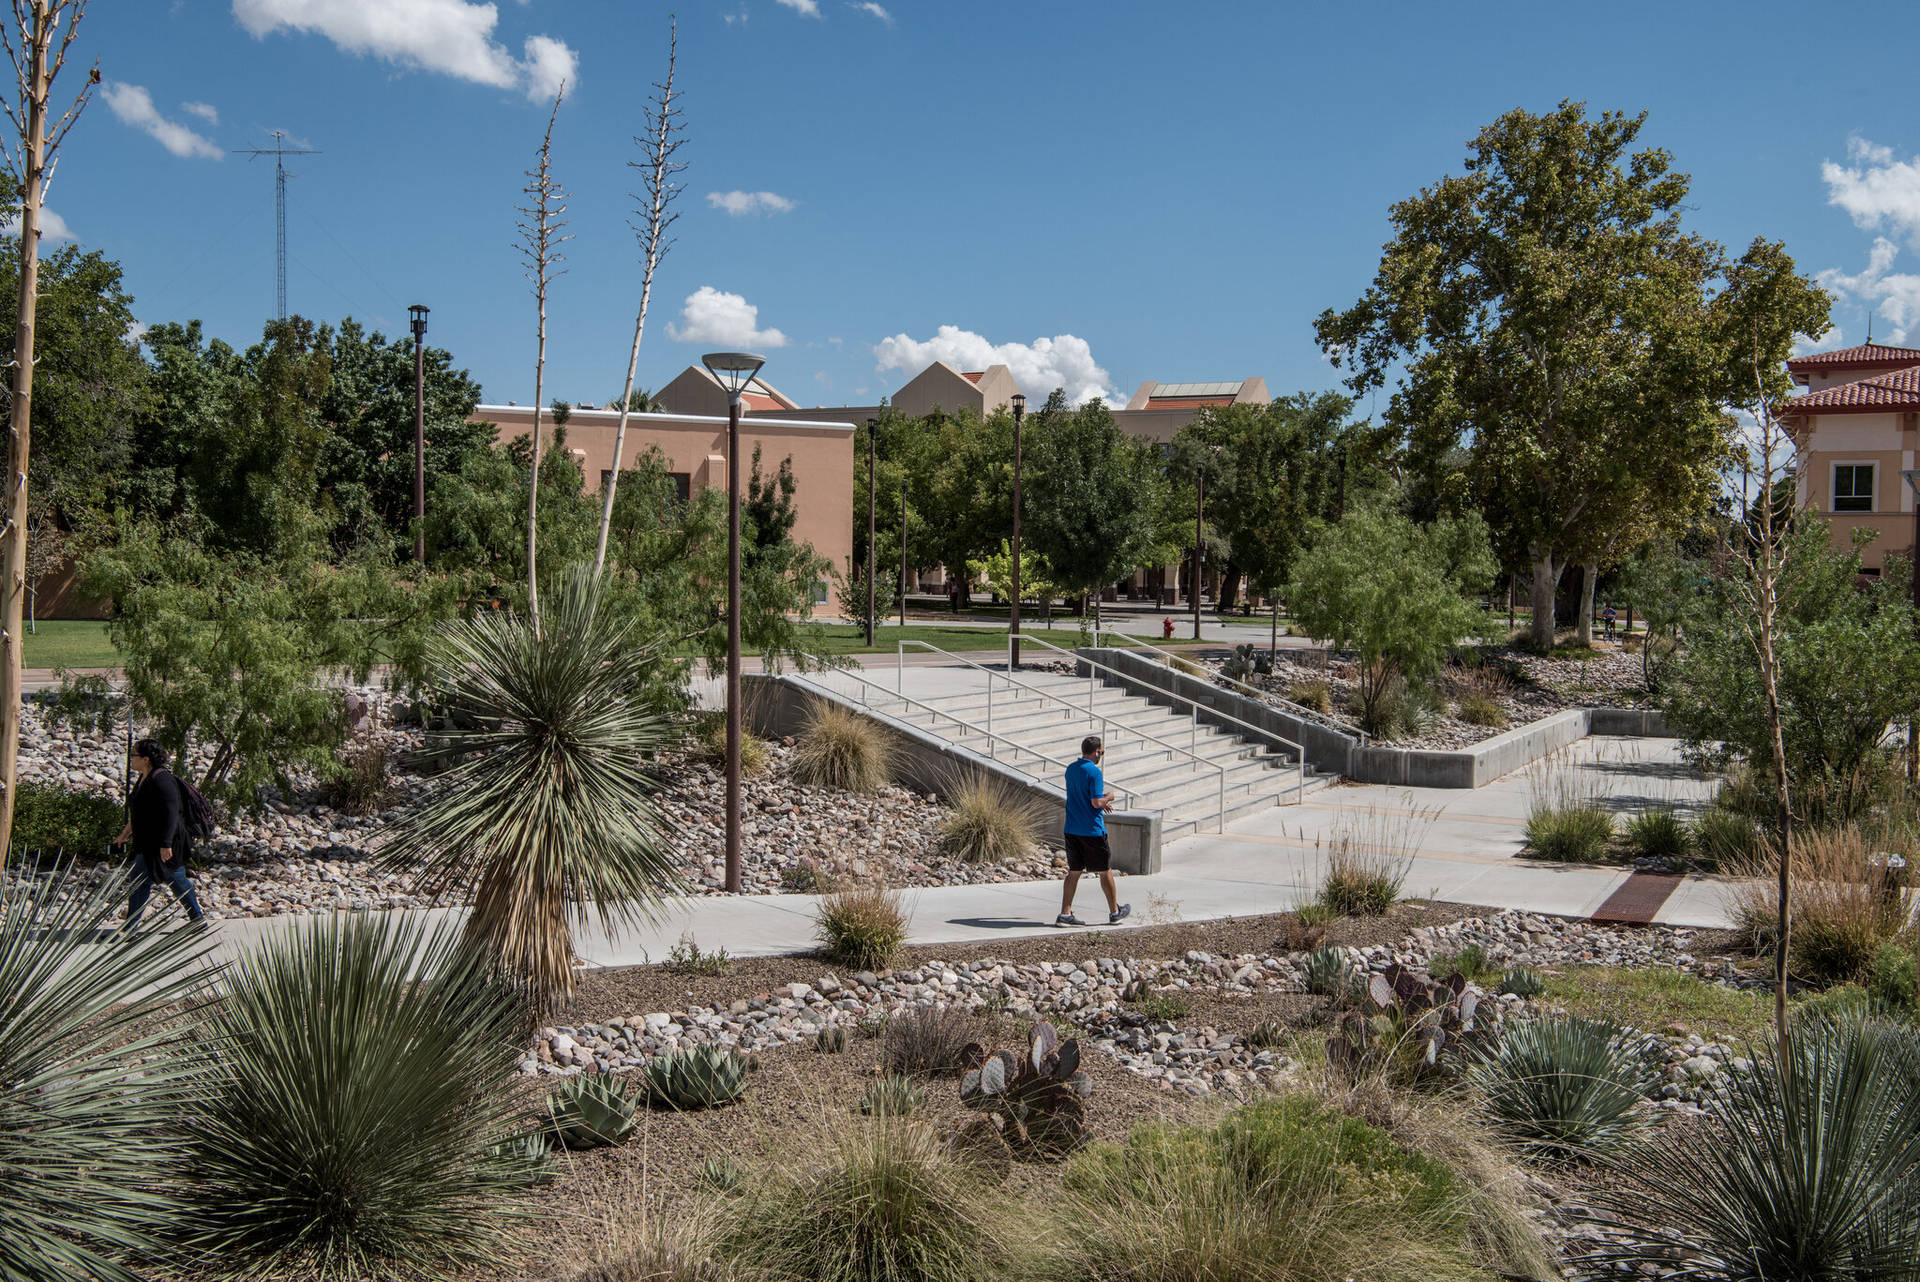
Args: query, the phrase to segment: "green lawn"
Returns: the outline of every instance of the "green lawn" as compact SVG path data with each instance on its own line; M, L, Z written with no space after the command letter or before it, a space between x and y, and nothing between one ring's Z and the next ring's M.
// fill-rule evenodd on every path
M1564 975L1548 980L1547 997L1577 1015L1606 1019L1654 1032L1664 1031L1668 1025L1678 1023L1710 1040L1737 1041L1752 1039L1769 1027L1773 1017L1773 996L1762 990L1738 990L1666 968L1632 969L1600 967L1569 967Z
M23 666L30 669L119 667L121 661L118 653L108 640L106 623L81 620L42 620L24 638Z

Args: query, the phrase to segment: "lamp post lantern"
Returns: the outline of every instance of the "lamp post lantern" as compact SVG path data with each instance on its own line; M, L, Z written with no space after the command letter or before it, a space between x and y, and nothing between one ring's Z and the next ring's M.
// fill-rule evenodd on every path
M414 510L415 530L414 559L417 564L424 564L425 555L424 436L424 339L427 329L428 306L415 304L409 307L410 324L414 342Z
M868 542L866 563L867 603L865 627L866 644L870 649L875 644L876 610L875 580L876 570L876 508L875 477L876 441L878 419L870 418L866 422L868 430L869 456L868 463L869 517Z
M726 715L726 747L725 890L737 894L743 889L740 841L741 809L741 755L742 729L740 608L741 588L740 516L740 489L738 484L739 432L743 394L766 361L761 355L737 352L710 353L702 357L705 366L729 395L727 467L729 492L728 540Z
M1010 626L1010 643L1009 658L1011 670L1018 670L1020 662L1021 543L1022 473L1022 436L1026 399L1024 394L1016 392L1010 399L1014 424L1014 454L1012 516Z

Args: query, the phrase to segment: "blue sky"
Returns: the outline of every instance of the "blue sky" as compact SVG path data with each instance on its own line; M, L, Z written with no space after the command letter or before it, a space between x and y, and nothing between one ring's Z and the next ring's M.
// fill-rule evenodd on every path
M939 354L976 367L990 346L1027 382L1130 395L1139 382L1265 377L1275 394L1338 383L1311 340L1314 315L1353 302L1373 276L1390 203L1460 166L1468 138L1507 108L1548 109L1564 97L1651 114L1644 135L1695 176L1689 224L1738 248L1758 234L1779 239L1834 291L1841 336L1920 339L1920 132L1910 100L1920 6L1859 4L1831 31L1806 3L1145 4L1126 1L697 0L678 6L686 168L676 243L657 276L638 380L655 387L712 347L763 346L767 379L803 404L871 403ZM121 262L142 322L202 318L213 334L250 343L274 308L272 163L230 154L280 129L321 153L290 161L289 308L403 333L407 303L432 306L430 341L449 348L496 402L532 398L533 305L514 245L515 207L546 118L548 86L567 75L553 160L572 196L567 268L551 299L548 395L598 404L619 392L639 294L640 260L628 228L649 84L663 73L669 6L646 0L100 0L79 41L106 81L63 153L48 203L71 236Z

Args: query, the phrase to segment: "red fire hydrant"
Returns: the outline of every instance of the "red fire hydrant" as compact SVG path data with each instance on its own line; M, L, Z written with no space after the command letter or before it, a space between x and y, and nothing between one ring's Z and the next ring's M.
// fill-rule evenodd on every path
M1169 616L1163 620L1163 639L1171 639L1174 632L1174 622Z

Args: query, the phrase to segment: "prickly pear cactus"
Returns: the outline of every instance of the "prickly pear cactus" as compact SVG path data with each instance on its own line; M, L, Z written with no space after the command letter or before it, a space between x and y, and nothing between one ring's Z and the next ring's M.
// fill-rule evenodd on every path
M1080 1146L1086 1139L1086 1102L1092 1091L1091 1077L1081 1069L1078 1039L1061 1040L1053 1025L1041 1021L1032 1028L1025 1056L1004 1050L972 1057L978 1063L961 1078L960 1097L964 1106L989 1112L999 1120L1001 1134L1014 1154L1029 1158L1060 1158Z
M1474 1032L1479 1000L1463 974L1455 973L1442 982L1396 964L1371 975L1367 982L1368 1011L1347 1011L1328 1045L1329 1063L1352 1076L1380 1069L1403 1081L1417 1080L1442 1068L1442 1051Z

